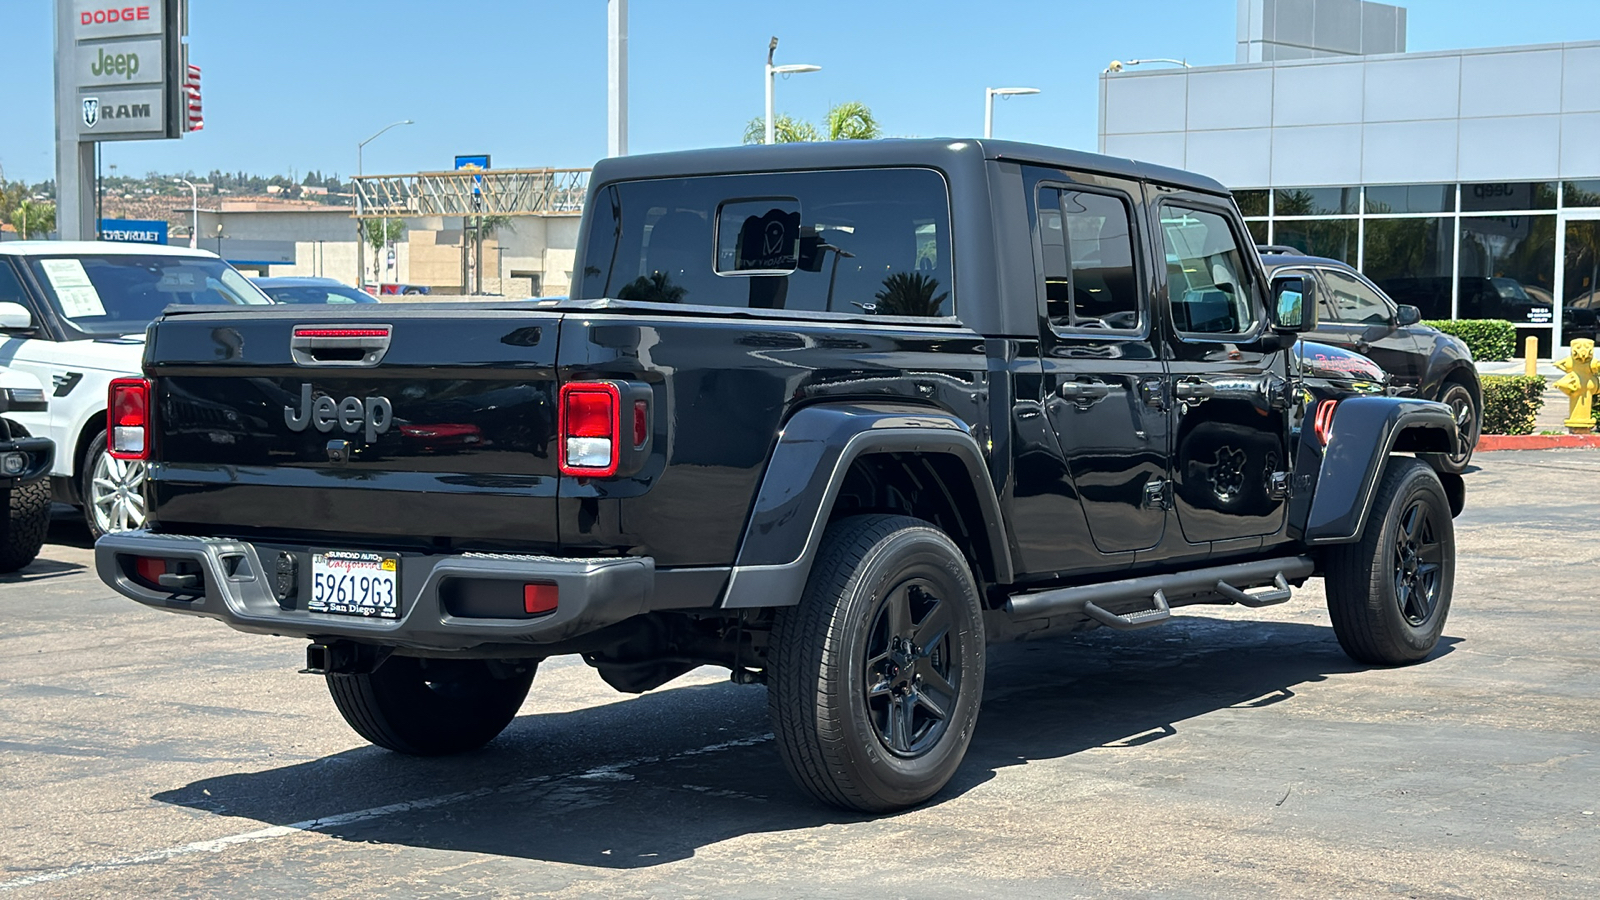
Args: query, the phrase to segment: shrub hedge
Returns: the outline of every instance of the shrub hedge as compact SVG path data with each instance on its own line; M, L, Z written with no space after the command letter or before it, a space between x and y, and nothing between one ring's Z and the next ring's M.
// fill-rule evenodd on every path
M1480 377L1484 404L1482 432L1488 434L1527 435L1533 432L1536 417L1543 405L1546 380L1541 376L1484 375Z
M1503 320L1428 320L1422 323L1459 338L1466 343L1475 361L1502 361L1510 359L1516 350L1516 329L1510 322Z

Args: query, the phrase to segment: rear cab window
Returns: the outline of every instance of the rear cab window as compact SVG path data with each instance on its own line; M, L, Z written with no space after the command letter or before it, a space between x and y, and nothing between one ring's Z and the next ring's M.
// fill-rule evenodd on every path
M1133 239L1132 208L1121 196L1074 188L1047 185L1040 187L1036 200L1048 323L1056 333L1138 333L1141 328L1141 293Z
M948 317L955 315L952 270L948 189L943 176L932 169L897 168L708 176L619 182L596 191L575 298L891 316Z

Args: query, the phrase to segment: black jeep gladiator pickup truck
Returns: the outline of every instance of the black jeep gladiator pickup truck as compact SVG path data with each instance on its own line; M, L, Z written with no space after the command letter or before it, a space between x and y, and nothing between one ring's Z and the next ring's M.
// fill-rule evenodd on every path
M115 454L148 461L148 527L99 540L97 572L120 593L156 608L217 618L242 631L309 638L307 670L323 675L340 713L368 741L403 753L446 754L484 745L514 718L543 658L578 653L619 691L648 691L700 665L727 666L739 683L766 683L777 746L798 784L823 802L872 812L921 803L949 781L971 740L982 697L987 643L1093 626L1128 629L1158 624L1184 603L1277 604L1308 578L1323 576L1337 639L1353 658L1378 665L1419 661L1435 646L1450 604L1462 480L1407 454L1457 450L1456 422L1444 405L1375 393L1317 397L1302 383L1294 335L1315 325L1315 283L1270 285L1227 190L1195 174L1047 147L977 140L912 140L750 147L607 159L593 169L569 298L551 301L332 308L172 309L150 327L143 377L113 384L108 422Z

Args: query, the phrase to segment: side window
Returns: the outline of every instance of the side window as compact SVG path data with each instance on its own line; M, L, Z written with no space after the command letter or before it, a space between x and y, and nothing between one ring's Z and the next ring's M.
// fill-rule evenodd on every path
M1130 208L1125 201L1110 195L1053 188L1040 190L1038 209L1048 317L1051 327L1059 331L1133 331L1139 328L1140 295L1135 264Z
M1324 269L1323 274L1334 308L1333 317L1336 321L1363 324L1380 324L1390 320L1390 309L1387 303L1367 285L1343 272Z
M22 287L17 277L8 262L0 257L0 302L11 302L27 306L27 300Z
M1161 224L1165 246L1170 301L1175 327L1181 333L1204 335L1239 335L1253 332L1257 323L1257 307L1248 278L1247 269L1236 238L1225 217L1209 211L1165 204L1161 209Z

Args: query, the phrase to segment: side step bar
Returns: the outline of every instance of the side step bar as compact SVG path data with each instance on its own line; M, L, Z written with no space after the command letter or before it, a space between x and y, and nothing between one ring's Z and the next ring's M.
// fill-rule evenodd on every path
M1167 597L1185 597L1201 594L1214 595L1254 609L1287 601L1291 595L1289 581L1303 580L1315 571L1315 562L1310 557L1298 556L1255 561L1170 574L1149 576L1014 596L1007 601L1006 610L1016 621L1072 614L1083 614L1106 626L1126 631L1158 624L1172 617ZM1152 607L1125 614L1110 612L1104 605L1134 600L1147 600ZM1247 593L1247 589L1270 586L1270 590Z

